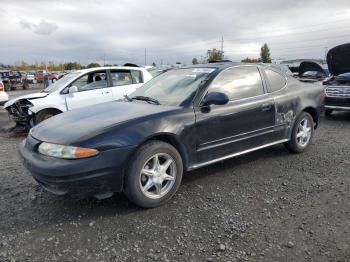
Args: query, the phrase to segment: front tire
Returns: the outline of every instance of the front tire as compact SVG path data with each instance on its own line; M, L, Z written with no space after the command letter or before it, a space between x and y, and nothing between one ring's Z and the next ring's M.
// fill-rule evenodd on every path
M315 125L314 121L312 117L309 113L305 112L303 112L297 119L294 124L292 132L290 141L288 141L285 145L288 150L293 153L301 153L305 151L310 146L314 133L314 129Z
M132 158L125 180L124 192L130 201L143 208L152 208L160 206L164 204L172 198L180 186L183 174L183 163L179 152L170 144L160 141L151 141L141 146Z
M48 110L43 110L39 112L36 115L34 119L34 121L35 125L36 125L52 117L61 113L60 111L52 109L46 109Z

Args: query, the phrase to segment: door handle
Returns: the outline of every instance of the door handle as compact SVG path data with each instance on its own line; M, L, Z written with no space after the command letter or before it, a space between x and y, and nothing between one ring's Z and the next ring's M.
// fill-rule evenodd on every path
M262 111L269 111L272 107L273 104L271 103L265 103L264 105L263 103L261 107Z

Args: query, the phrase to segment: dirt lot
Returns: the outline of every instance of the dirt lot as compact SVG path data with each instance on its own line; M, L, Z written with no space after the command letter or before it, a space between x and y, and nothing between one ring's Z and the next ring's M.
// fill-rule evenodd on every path
M144 210L132 205L120 194L102 202L94 199L75 200L53 196L43 191L33 180L21 164L17 154L17 146L23 137L8 137L5 133L0 135L0 261L350 261L350 113L337 113L331 117L323 120L317 132L312 146L308 152L300 155L289 154L282 146L277 146L210 166L187 174L177 196L167 205L156 209ZM6 114L0 111L0 126L8 125Z

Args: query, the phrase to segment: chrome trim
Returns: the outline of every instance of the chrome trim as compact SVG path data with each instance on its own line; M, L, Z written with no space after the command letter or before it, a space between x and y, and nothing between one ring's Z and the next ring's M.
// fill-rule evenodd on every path
M350 98L350 86L328 86L325 90L326 96L332 98Z
M241 155L255 151L261 149L275 145L283 143L288 141L288 139L283 139L285 140L281 140L263 145L261 146L246 150L236 153L226 156L216 159L205 162L189 167L189 170L193 170L204 166L212 164L218 162L235 157Z
M332 109L348 110L350 110L350 107L336 106L331 106L325 105L325 108Z

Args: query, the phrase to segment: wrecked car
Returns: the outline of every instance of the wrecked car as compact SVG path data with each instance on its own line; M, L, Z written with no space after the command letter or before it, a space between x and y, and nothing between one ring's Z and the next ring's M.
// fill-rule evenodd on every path
M323 68L318 63L309 61L305 61L300 64L298 71L298 79L303 82L307 82L312 83L319 82L325 80L328 76Z
M179 188L183 173L234 157L277 144L284 144L290 152L301 153L310 147L314 132L318 125L320 112L323 107L324 93L323 87L302 82L266 65L245 65L233 63L219 63L217 64L197 65L168 71L151 80L125 98L125 101L117 101L71 111L54 117L32 128L27 138L20 146L19 150L26 166L36 181L46 190L56 195L89 196L104 198L111 196L115 192L124 192L131 201L142 207L149 208L159 206L170 200Z
M350 44L346 44L337 46L330 50L327 55L327 61L330 72L332 76L328 80L323 83L326 87L325 91L326 95L325 101L326 115L330 115L334 110L350 110Z
M58 80L40 93L35 93L23 96L13 99L6 103L4 107L8 112L11 118L19 125L29 128L55 115L74 109L115 100L122 99L124 95L129 94L134 91L144 83L148 81L152 78L151 74L144 68L127 67L105 67L101 68L97 68L81 70L73 72Z

